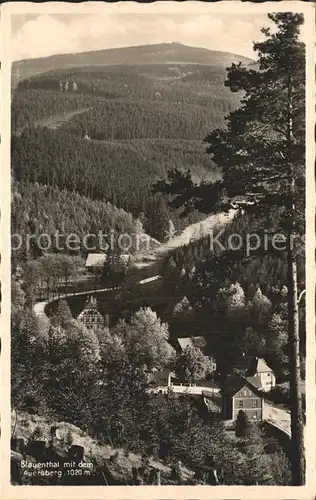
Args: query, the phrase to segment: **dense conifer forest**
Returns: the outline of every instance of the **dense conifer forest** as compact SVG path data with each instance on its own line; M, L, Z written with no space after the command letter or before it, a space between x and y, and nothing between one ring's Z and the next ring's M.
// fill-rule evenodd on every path
M35 244L12 251L12 405L15 411L73 423L94 438L98 445L121 449L126 455L137 454L144 460L160 460L173 471L164 484L213 484L206 470L218 471L220 485L288 485L290 481L290 461L276 440L271 440L265 425L239 415L235 433L221 423L219 409L210 411L203 398L179 397L168 389L165 394L153 394L151 382L156 369L181 376L185 386L203 380L220 388L230 374L245 373L240 367L248 358L266 360L280 382L289 382L290 354L286 251L258 248L248 256L243 248L211 246L211 236L171 246L182 229L214 212L227 211L227 190L219 191L218 186L229 179L234 187L235 179L225 175L225 153L220 169L212 158L209 142L212 135L220 142L222 135L231 134L231 118L240 114L245 131L253 114L237 111L243 96L237 85L225 85L227 54L187 51L188 55L196 54L196 60L186 59L184 45L166 44L143 48L137 63L136 47L127 49L121 62L117 51L108 51L107 65L100 62L101 53L82 54L75 55L72 64L67 56L55 56L55 70L48 60L27 63L23 80L13 82L12 115L12 233L22 236L75 232L81 242L87 234L102 230L116 233L147 233L160 248L136 255L133 247L127 264L122 264L120 253L109 252L102 268L85 269L86 248L65 252L52 245L46 252ZM256 212L250 201L246 211L242 203L248 194L247 169L241 186L246 190L231 220L214 230L224 229L225 239L237 235L243 242L251 232L269 239L282 228L283 206ZM87 297L105 320L88 327L77 315ZM303 381L306 350L304 307L298 313ZM235 167L235 159L244 154L244 143L238 150L238 133L223 149ZM182 349L179 337L204 336L205 348ZM250 132L246 139L256 153L252 168L270 146L253 144L257 137ZM78 300L76 285L84 282L94 278L94 291ZM299 247L297 258L299 290L304 290L304 260ZM259 393L259 398L280 402L279 395L271 389L268 394ZM229 71L242 77L253 73L235 64ZM292 406L287 387L282 401L290 411ZM101 308L93 296L99 282ZM141 482L128 484L151 484L144 471ZM42 300L45 313L39 315L36 307ZM183 471L191 469L191 477L184 479ZM144 288L143 271L149 279ZM66 290L65 301L59 297ZM211 359L217 362L213 371Z
M26 129L19 137L12 138L12 166L16 179L20 182L37 182L76 192L94 199L105 200L136 215L146 211L146 206L153 196L152 187L157 179L165 177L168 169L176 166L185 169L191 169L196 178L210 180L218 177L218 171L204 151L205 146L198 141L181 141L149 139L129 141L90 141L75 137L68 132L51 130L47 128Z
M207 153L203 140L209 130L224 125L224 116L238 104L239 96L231 93L224 87L225 70L218 66L180 65L158 65L140 66L111 66L100 68L87 67L46 73L21 82L14 91L12 106L12 167L16 180L22 183L38 183L78 193L93 200L103 200L132 213L136 218L142 213L148 222L144 229L152 230L152 236L163 240L164 233L154 228L151 222L153 208L152 201L152 186L159 179L165 179L170 169L178 168L184 171L190 170L196 180L215 180L219 175L219 171ZM166 205L167 198L156 193L157 204L163 206L162 218L172 218L178 230L201 217L197 211L181 221L177 213Z

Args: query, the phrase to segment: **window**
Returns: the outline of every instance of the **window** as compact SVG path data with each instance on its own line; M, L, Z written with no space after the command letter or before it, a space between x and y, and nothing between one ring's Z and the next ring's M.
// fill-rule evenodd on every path
M238 401L238 407L241 408L243 407L243 401Z
M269 373L267 375L269 378L271 374Z
M258 406L258 402L259 401L255 400L252 402L252 406L255 408L259 407Z

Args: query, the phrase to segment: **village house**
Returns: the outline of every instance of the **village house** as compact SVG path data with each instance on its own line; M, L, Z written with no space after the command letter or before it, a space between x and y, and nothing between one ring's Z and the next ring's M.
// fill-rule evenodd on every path
M251 421L262 421L263 417L263 412L264 400L262 395L258 389L258 380L252 377L247 379L238 374L234 374L229 377L221 389L222 402L221 403L223 420L236 420L239 411L242 409Z
M108 322L108 318L104 318L100 311L99 311L96 299L94 297L90 297L90 299L78 316L77 320L81 322L88 328L92 328L98 326L102 327Z
M246 374L247 377L253 377L258 383L258 387L262 390L266 392L270 391L276 384L276 378L274 373L272 369L267 365L266 361L262 358L254 358L250 364L249 368Z

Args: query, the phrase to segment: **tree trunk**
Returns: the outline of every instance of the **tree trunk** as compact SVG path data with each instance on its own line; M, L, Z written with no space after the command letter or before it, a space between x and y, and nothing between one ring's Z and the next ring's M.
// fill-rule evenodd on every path
M291 411L292 456L292 485L303 485L305 482L305 461L304 438L304 421L302 405L302 400L300 384L300 363L299 340L299 325L298 302L297 275L297 268L296 259L294 255L293 249L289 248L288 251L288 329L290 349L290 389Z
M295 249L293 248L294 236L296 229L295 218L296 220L295 187L295 174L292 161L292 148L294 143L293 128L293 98L292 75L288 75L288 122L287 137L289 185L288 210L288 230L287 253L288 303L288 334L290 349L290 384L291 418L292 454L292 486L304 485L305 481L305 461L304 438L304 422L300 381L299 317L298 304L297 265L295 253Z

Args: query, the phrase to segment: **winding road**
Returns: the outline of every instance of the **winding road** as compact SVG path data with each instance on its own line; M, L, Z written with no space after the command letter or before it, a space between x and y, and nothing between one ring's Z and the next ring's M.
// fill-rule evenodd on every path
M237 211L238 210L232 209L227 213L221 213L216 215L212 215L199 222L188 225L181 233L169 241L160 245L159 247L152 251L145 253L141 252L140 255L144 258L150 258L149 262L145 264L146 267L150 266L170 250L181 247L206 236L220 224L223 225L229 223L233 218ZM87 295L109 291L109 288L79 292L68 295L64 294L51 301L42 301L35 304L33 309L36 315L44 322L48 321L45 311L47 304L55 300L64 299L70 296L74 296ZM161 277L157 275L139 281L139 284L144 284L158 279ZM143 266L137 265L134 267L145 267Z

